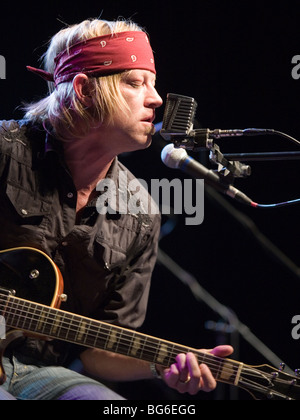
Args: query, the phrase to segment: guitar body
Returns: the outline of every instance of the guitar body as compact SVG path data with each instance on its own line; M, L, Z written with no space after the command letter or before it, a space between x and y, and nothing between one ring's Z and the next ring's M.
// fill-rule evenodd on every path
M21 247L0 251L0 289L13 290L15 295L21 298L53 307L57 307L59 300L59 296L63 289L63 280L58 268L46 254L36 249L27 247Z
M60 299L63 289L63 280L60 271L50 258L43 252L33 248L27 247L21 247L0 251L0 292L9 295L15 295L23 299L40 303L52 307L59 307L60 303ZM0 384L5 381L5 373L2 364L2 357L7 347L10 343L24 334L22 331L12 330L6 334L6 338L0 341ZM5 307L0 306L0 313L5 317Z

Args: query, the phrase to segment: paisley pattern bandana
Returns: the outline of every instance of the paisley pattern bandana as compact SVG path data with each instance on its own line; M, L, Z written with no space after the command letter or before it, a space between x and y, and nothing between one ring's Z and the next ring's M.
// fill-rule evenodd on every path
M48 81L54 82L56 86L64 82L72 81L75 76L80 73L95 77L112 74L131 69L141 69L150 71L156 73L153 53L146 33L141 31L126 31L102 36L94 37L75 44L63 51L55 57L55 68L53 74L41 69L27 66L28 70L42 77Z

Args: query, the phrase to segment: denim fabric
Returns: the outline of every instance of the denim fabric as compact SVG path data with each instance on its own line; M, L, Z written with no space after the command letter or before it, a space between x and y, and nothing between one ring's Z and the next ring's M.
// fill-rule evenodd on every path
M39 366L35 365L33 359L17 354L10 358L4 357L3 364L7 377L6 381L0 388L0 399L13 399L12 396L19 400L121 400L125 399L99 382L66 368L57 366Z

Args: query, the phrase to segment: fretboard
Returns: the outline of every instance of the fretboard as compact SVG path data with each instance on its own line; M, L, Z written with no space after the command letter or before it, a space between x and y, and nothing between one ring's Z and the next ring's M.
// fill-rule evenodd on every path
M124 328L70 313L65 311L15 297L11 295L7 296L0 293L0 314L4 317L7 326L13 328L51 338L57 339L91 348L97 348L140 359L168 367L174 362L176 356L180 353L192 352L197 356L199 363L204 363L208 365L217 380L236 385L238 382L243 363L217 357L206 352L191 348Z

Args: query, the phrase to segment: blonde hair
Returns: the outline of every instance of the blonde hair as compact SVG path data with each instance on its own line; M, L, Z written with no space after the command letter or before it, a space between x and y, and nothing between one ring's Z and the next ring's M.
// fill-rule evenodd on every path
M93 100L93 107L88 109L79 101L74 91L72 81L59 84L55 89L53 82L48 82L49 95L37 102L25 105L25 118L35 122L45 123L53 128L55 135L63 140L83 136L95 121L97 125L105 120L108 123L112 123L114 114L118 111L127 111L127 105L119 89L120 81L124 76L124 72L106 76L89 78L90 84L90 90ZM49 47L43 57L44 69L49 72L53 73L55 66L54 58L62 51L76 43L93 37L126 31L141 31L143 29L133 22L124 20L109 21L94 19L90 19L77 24L64 28L51 38ZM79 120L80 124L76 124Z

